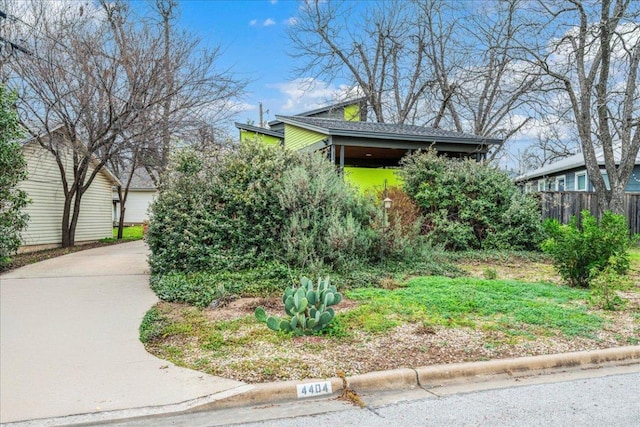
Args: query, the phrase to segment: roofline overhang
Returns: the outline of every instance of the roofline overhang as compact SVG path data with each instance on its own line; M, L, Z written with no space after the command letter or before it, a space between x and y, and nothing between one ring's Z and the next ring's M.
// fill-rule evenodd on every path
M553 175L557 174L559 172L567 172L576 169L586 169L586 162L583 160L582 162L578 162L566 165L560 165L559 167L551 168L553 164L546 166L549 168L537 172L537 170L521 175L515 178L513 182L522 182L527 181L533 179L539 179ZM598 166L604 166L605 164L604 159L598 159ZM620 161L616 161L615 164L619 166Z
M240 130L243 130L251 132L261 133L265 135L272 136L280 139L284 139L284 135L278 132L269 129L261 128L256 126L234 122L234 126Z
M477 145L487 145L500 144L504 141L500 139L486 138L487 139L451 136L406 135L384 132L386 133L376 132L352 131L323 127L312 125L289 118L276 115L283 123L293 125L327 135L334 136L338 136L358 138L385 139L433 143L465 143Z
M332 104L328 106L315 109L296 114L293 116L307 117L327 111L329 111L332 109L336 109L348 106L350 105L366 103L367 99L365 96L345 101L336 104ZM282 123L282 120L277 119L278 115L276 115L276 120L268 121L269 126Z
M459 142L455 143L440 141L427 140L415 141L405 141L396 139L392 139L393 143L386 143L382 141L343 141L339 140L334 142L332 138L331 143L338 146L343 145L349 147L364 147L413 150L425 150L434 147L440 148L439 151L473 153L485 153L487 147L485 145L474 143L463 144ZM480 145L483 149L468 150L464 149L464 146L478 147Z

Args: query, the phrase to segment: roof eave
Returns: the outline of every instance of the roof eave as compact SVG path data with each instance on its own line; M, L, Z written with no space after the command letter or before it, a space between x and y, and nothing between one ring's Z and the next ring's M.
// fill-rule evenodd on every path
M390 139L416 141L455 143L463 143L487 145L500 144L503 140L491 139L485 139L471 138L464 136L449 136L427 135L412 135L393 133L354 131L347 131L339 129L328 129L330 135L351 137L355 137L379 139Z
M284 135L278 132L268 129L258 127L251 125L235 122L234 124L236 128L250 132L261 133L265 135L271 136L282 139Z

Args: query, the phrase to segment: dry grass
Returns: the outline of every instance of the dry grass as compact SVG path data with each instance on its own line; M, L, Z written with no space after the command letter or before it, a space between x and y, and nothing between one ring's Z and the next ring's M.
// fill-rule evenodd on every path
M531 325L521 325L523 332L515 334L500 326L499 320L477 320L469 325L432 323L422 320L409 321L396 316L376 321L393 321L397 325L383 328L382 332L368 331L363 328L350 329L340 322L328 335L295 338L268 330L265 325L257 322L253 316L253 310L259 305L265 307L270 314L280 314L284 311L280 299L237 299L218 309L201 310L178 304L161 303L155 308L162 318L168 319L161 334L146 344L149 351L159 357L171 360L175 363L215 375L253 383L281 380L335 377L340 371L349 376L373 371L447 363L475 361L596 349L636 344L640 341L640 282L635 287L623 294L629 300L624 310L615 312L605 311L589 307L586 301L576 301L575 305L587 309L588 314L602 318L602 325L595 333L581 336L568 336L557 330L551 330ZM490 266L496 270L499 278L517 279L529 282L543 281L549 283L560 282L549 264L519 260L509 260L502 262L492 262ZM472 276L481 277L488 264L470 262L462 265ZM343 315L358 308L364 302L346 299L339 306Z

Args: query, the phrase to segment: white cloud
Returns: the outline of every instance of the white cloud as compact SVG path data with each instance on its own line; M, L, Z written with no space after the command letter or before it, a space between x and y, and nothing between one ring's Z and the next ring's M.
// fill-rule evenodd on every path
M257 23L257 19L254 19L250 21L249 24L251 26L255 26Z
M275 4L279 1L277 0L270 0L271 5L272 4Z
M282 22L286 25L292 26L297 24L298 22L297 18L293 17L291 17Z
M246 103L244 102L232 101L226 106L232 113L236 114L249 111L256 111L258 108L258 106L253 104Z
M345 85L336 86L314 78L299 78L292 81L267 85L268 87L277 89L286 96L285 102L279 107L278 111L284 113L298 113L325 106L332 103L345 99L352 94L352 87Z
M273 19L269 18L268 18L263 22L263 26L266 26L264 27L275 25L276 23Z

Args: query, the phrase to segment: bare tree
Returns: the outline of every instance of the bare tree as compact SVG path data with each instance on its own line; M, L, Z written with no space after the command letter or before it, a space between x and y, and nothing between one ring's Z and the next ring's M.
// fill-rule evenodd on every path
M316 1L303 3L297 24L291 27L290 36L296 49L295 58L302 60L304 65L296 70L299 75L312 75L330 80L346 76L363 92L378 121L392 120L397 123L423 123L436 127L449 126L458 131L507 140L519 131L530 119L527 106L540 82L538 77L522 69L523 63L513 59L512 50L515 37L520 33L519 1L490 3L491 13L478 14L475 2L455 3L439 0L417 0L410 2L376 2L362 7L350 2ZM496 156L502 147L498 147L491 155Z
M112 165L123 164L128 158L130 162L147 162L158 178L166 164L166 151L172 149L161 144L162 139L158 132L168 120L170 132L187 120L200 120L243 88L228 72L214 72L218 51L194 55L198 42L186 37L177 38L170 46L170 61L166 58L164 33L159 26L132 16L124 1L109 2L103 1L96 7L68 2L61 5L60 13L50 14L50 4L33 1L29 3L32 22L14 21L19 30L23 24L29 27L24 33L25 44L31 54L17 56L10 65L20 84L22 120L40 144L54 156L60 171L65 199L62 223L62 246L73 246L82 197L102 168L113 158ZM168 89L165 80L170 72L173 77L173 83ZM62 138L52 137L54 128ZM47 137L41 137L43 129Z
M536 71L557 84L557 89L565 94L567 102L571 108L590 180L594 186L601 211L610 210L616 213L622 213L624 191L633 169L640 147L640 92L638 70L640 59L640 3L628 0L602 0L594 3L578 0L568 0L561 3L540 2L537 7L530 9L532 31L520 42L523 55L536 67ZM609 190L601 173L596 152L601 149L610 185Z
M397 123L406 123L413 113L416 105L433 82L424 52L427 34L425 24L414 19L411 4L401 1L366 3L364 12L357 14L353 9L358 5L354 2L327 2L315 0L302 3L296 23L290 28L289 35L296 49L293 57L301 60L302 66L295 72L306 77L310 74L332 80L337 77L348 77L362 91L378 122L391 120Z
M488 3L481 7L491 7L491 13L478 13L474 10L467 10L464 14L464 23L455 27L460 29L456 37L462 41L462 52L453 58L458 64L458 69L455 74L457 91L455 99L459 115L463 118L463 122L470 123L470 129L457 128L477 135L502 138L505 143L521 130L535 115L531 108L535 100L534 96L541 88L542 79L526 70L526 63L514 59L513 50L523 28L520 4L520 0L511 0L502 2ZM503 149L502 145L494 148L490 155L490 160L494 159ZM451 59L445 57L441 59L445 63ZM441 37L435 33L433 39L436 40ZM479 7L472 2L468 7Z
M558 125L554 123L543 123L537 133L537 141L525 149L520 158L520 173L536 169L555 162L578 153L580 149L580 145L576 138L563 134Z

